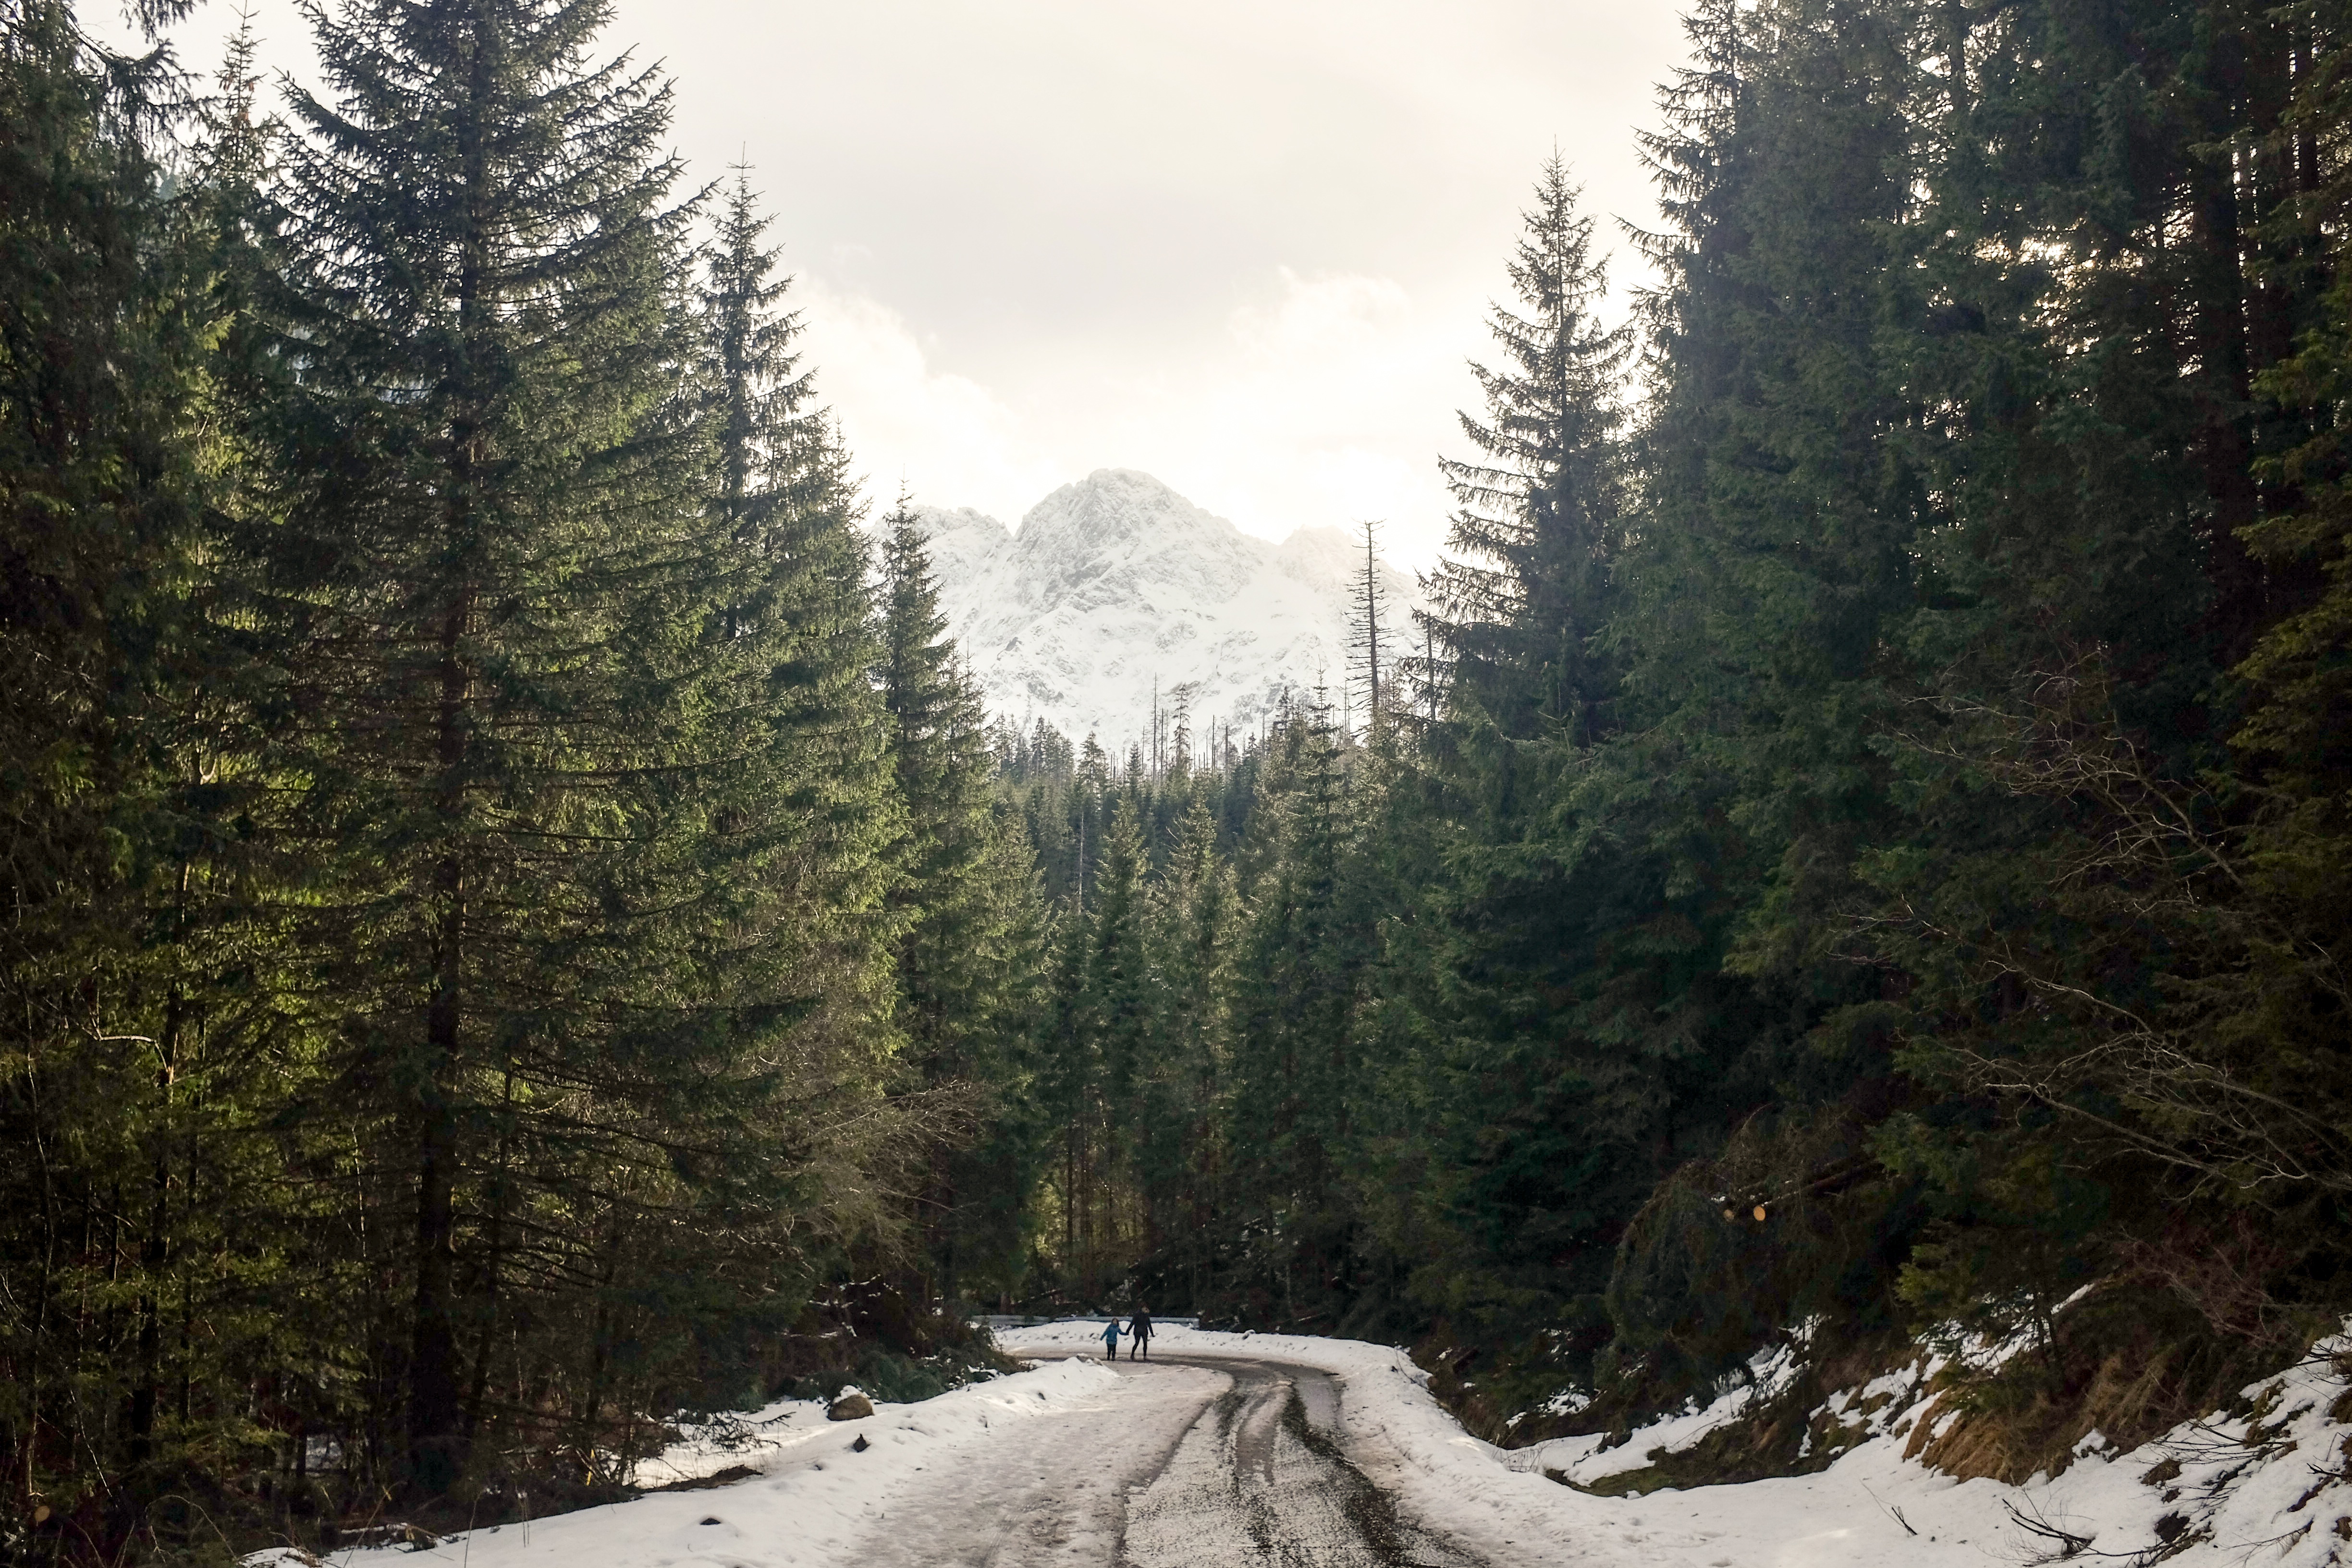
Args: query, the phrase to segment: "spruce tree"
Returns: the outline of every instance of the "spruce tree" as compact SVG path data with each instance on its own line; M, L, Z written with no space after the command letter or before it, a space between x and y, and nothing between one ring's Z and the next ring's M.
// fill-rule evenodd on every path
M1013 1043L1025 1026L1019 1008L1034 968L1027 886L1003 860L1004 838L993 808L993 764L980 694L956 660L917 519L903 502L887 520L882 555L881 658L877 684L893 726L891 755L907 825L892 900L901 921L897 965L899 1023L908 1038L908 1067L928 1089L970 1089L1012 1066ZM951 1298L956 1289L962 1198L956 1188L957 1159L946 1146L933 1149L921 1203L931 1288Z
M982 1003L962 1066L984 1100L982 1131L971 1144L949 1152L947 1189L953 1202L938 1222L946 1244L939 1258L939 1289L944 1298L981 1300L985 1290L1006 1300L1027 1289L1031 1250L1040 1229L1034 1205L1054 1154L1055 1131L1043 1093L1045 1067L1034 1042L1040 1005L1045 1001L1051 925L1034 851L1018 812L1000 804L984 872L988 946L972 957L980 971L974 988Z
M377 1172L375 1236L404 1207L408 1244L378 1260L398 1277L407 1483L438 1492L466 1462L469 1362L535 1323L574 1420L593 1428L615 1390L613 1350L627 1339L624 1259L673 1166L660 1135L691 1124L704 1053L734 1058L756 1016L706 1007L712 929L735 919L725 885L697 863L709 822L711 545L734 531L704 506L705 432L685 369L697 356L685 232L694 212L672 199L668 84L622 61L585 63L608 8L595 0L359 0L309 12L332 102L293 91L299 139L283 161L282 348L295 382L274 416L285 520L265 542L272 624L285 665L282 765L305 779L281 830L317 847L322 883L302 909L318 989L344 1047L337 1111L353 1117ZM520 1173L532 1176L536 1316L500 1300Z
M1667 128L1646 141L1667 226L1649 246L1669 281L1645 309L1657 363L1653 408L1639 442L1646 502L1623 577L1624 691L1641 695L1622 742L1559 789L1592 845L1576 1013L1583 1112L1657 1178L1694 1154L1713 1152L1759 1103L1848 1127L1825 1107L1885 1071L1886 1038L1858 1007L1873 987L1832 955L1868 843L1889 829L1889 772L1870 736L1911 674L1895 632L1916 601L1915 563L1930 515L1913 436L1918 416L1886 350L1918 332L1924 303L1902 256L1917 163L1911 105L1924 79L1902 19L1884 11L1795 1L1764 7L1707 6L1692 23L1699 60L1664 95ZM1615 1292L1623 1353L1687 1358L1675 1375L1706 1376L1746 1331L1721 1326L1747 1309L1718 1300L1645 1302ZM1640 1202L1604 1171L1602 1226L1583 1227L1580 1258L1628 1226Z
M285 1028L268 936L240 917L272 869L238 822L257 797L233 617L221 612L227 552L215 513L238 499L241 455L222 436L220 253L207 222L212 139L195 128L197 192L173 188L162 155L177 88L166 56L122 58L93 45L66 5L24 4L0 9L0 878L11 912L0 947L0 1137L16 1154L0 1178L0 1289L16 1306L0 1320L0 1473L65 1516L83 1519L93 1553L183 1541L187 1513L159 1494L245 1418L233 1389L306 1359L278 1259L237 1251L285 1244L288 1209L257 1127L307 1085L299 1032ZM79 1451L60 1456L42 1434L77 1423Z
M2328 616L2313 612L2339 461L2325 409L2338 348L2323 228L2340 204L2308 131L2341 120L2341 79L2299 15L2184 2L2148 7L2129 32L2084 27L2062 6L2032 6L2006 26L1956 14L1949 42L1974 68L1935 86L1920 267L1940 301L1906 367L1933 405L1959 411L1926 447L1949 514L1923 557L1932 590L1903 635L1935 671L1889 750L1915 813L1864 868L1876 902L1867 951L1902 978L1899 1065L1942 1094L1990 1093L2052 1123L1899 1119L1884 1135L1898 1171L1936 1173L1936 1217L1902 1284L1913 1307L2052 1298L2113 1265L2118 1236L2147 1256L2223 1250L2244 1235L2237 1189L2262 1170L2290 1248L2308 1247L2334 1201L2321 1196L2342 1066L2310 959L2341 942L2323 868L2341 859L2329 809L2304 791L2325 772Z
M1286 716L1273 742L1274 760L1263 790L1268 862L1252 889L1235 1006L1233 1088L1234 1104L1233 1189L1238 1218L1257 1231L1256 1245L1240 1266L1256 1310L1286 1321L1331 1309L1325 1290L1341 1270L1351 1215L1343 1182L1352 1151L1351 1111L1361 1092L1354 1026L1364 950L1343 887L1353 835L1339 736L1327 703Z
M1561 785L1584 775L1614 721L1618 673L1612 651L1630 523L1617 395L1631 337L1593 319L1605 282L1575 190L1557 156L1544 167L1508 273L1525 314L1497 310L1491 329L1507 353L1502 368L1480 373L1487 414L1462 420L1483 460L1443 465L1458 501L1450 558L1433 581L1438 607L1424 620L1446 687L1421 736L1417 781L1383 773L1384 797L1411 789L1445 816L1416 851L1444 866L1411 952L1437 972L1402 992L1403 1013L1383 1026L1435 1042L1423 1067L1434 1114L1416 1140L1439 1152L1426 1213L1436 1216L1446 1264L1423 1270L1420 1288L1430 1305L1492 1323L1559 1309L1559 1296L1597 1286L1607 1258L1595 1215L1596 1147L1628 1131L1607 1125L1590 1100L1575 1006L1610 896ZM1581 1279L1557 1271L1572 1258Z
M1540 711L1581 742L1592 738L1608 688L1597 640L1608 611L1610 573L1624 523L1617 390L1631 346L1630 329L1604 327L1593 314L1605 289L1605 263L1592 253L1592 220L1577 213L1579 192L1557 154L1542 169L1508 274L1525 315L1496 307L1488 324L1505 356L1500 369L1473 365L1487 405L1484 418L1463 413L1460 425L1480 457L1440 463L1456 504L1445 558L1433 576L1428 627L1444 645L1459 706L1486 714L1511 736L1529 734L1531 712Z
M1241 917L1230 869L1216 852L1216 825L1202 800L1194 798L1182 818L1155 902L1151 964L1157 1009L1133 1113L1138 1125L1136 1166L1156 1270L1197 1305L1212 1279L1225 1177L1231 1157L1223 1133L1231 1112L1227 1082L1236 942ZM1165 1286L1153 1300L1167 1299Z
M1151 961L1149 869L1140 799L1131 787L1117 794L1103 844L1094 897L1087 917L1087 940L1082 1026L1089 1037L1108 1124L1120 1131L1102 1152L1104 1173L1124 1193L1134 1181L1132 1134L1144 1075L1150 1069L1155 994ZM1121 1236L1122 1205L1105 1204L1097 1233L1106 1249L1139 1238Z
M721 205L699 288L698 372L709 447L707 495L694 541L701 629L679 669L691 701L694 814L684 869L709 910L697 935L700 1002L713 1032L702 1061L711 1091L694 1111L704 1151L680 1204L709 1210L703 1224L671 1228L702 1257L679 1271L702 1277L691 1313L663 1299L663 1276L637 1282L635 1297L734 1347L730 1354L756 1366L762 1340L796 1318L833 1248L887 1219L861 1198L860 1167L922 1137L921 1118L890 1114L891 1071L881 1058L893 1001L895 854L906 817L894 788L892 729L870 675L878 652L858 499L838 439L798 352L799 319L781 308L791 280L779 275L746 170L739 169ZM867 1130L856 1142L836 1142L824 1130L850 1124Z
M807 1009L835 1054L856 1055L888 1006L890 944L898 921L887 908L906 813L895 785L898 732L870 676L881 650L849 462L798 352L799 317L780 309L791 280L778 275L746 170L739 170L722 206L700 293L700 323L711 465L699 590L709 609L696 675L703 744L733 764L705 780L717 803L707 829L740 867L710 866L711 875L740 874L754 891L744 940L762 951L772 1005Z
M1040 1121L1051 1131L1045 1188L1050 1193L1056 1234L1048 1240L1065 1288L1078 1279L1091 1153L1097 1079L1090 1037L1082 1019L1086 953L1086 923L1073 898L1056 908L1050 965L1045 977L1045 1005L1041 1009L1036 1030L1034 1093Z

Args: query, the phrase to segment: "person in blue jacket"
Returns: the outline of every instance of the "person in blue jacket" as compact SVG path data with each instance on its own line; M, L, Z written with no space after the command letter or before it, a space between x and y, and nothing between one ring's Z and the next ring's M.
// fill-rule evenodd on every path
M1107 1359L1115 1363L1118 1359L1118 1342L1122 1330L1121 1322L1115 1316L1107 1324L1102 1333L1107 1348Z

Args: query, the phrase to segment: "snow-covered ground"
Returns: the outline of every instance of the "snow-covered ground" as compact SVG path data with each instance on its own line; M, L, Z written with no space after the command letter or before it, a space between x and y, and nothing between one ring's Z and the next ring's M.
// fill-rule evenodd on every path
M2086 1439L2081 1458L2058 1477L2019 1487L1939 1476L1902 1457L1912 1424L1929 1413L1922 1367L1833 1397L1830 1405L1874 1435L1813 1476L1617 1499L1583 1494L1544 1475L1549 1469L1585 1482L1646 1464L1653 1449L1686 1447L1774 1386L1786 1356L1759 1357L1757 1387L1633 1433L1631 1441L1602 1453L1598 1437L1576 1437L1506 1451L1467 1435L1426 1389L1427 1376L1400 1350L1354 1342L1170 1330L1153 1341L1159 1354L1237 1354L1326 1370L1341 1379L1340 1420L1353 1459L1405 1510L1498 1564L1623 1564L1627 1568L1876 1568L1880 1565L2021 1563L2056 1560L2063 1542L2035 1527L2089 1540L2076 1561L2130 1562L2162 1545L2159 1520L2175 1537L2205 1537L2164 1561L2193 1568L2249 1565L2307 1568L2352 1562L2352 1488L2342 1487L2347 1427L2327 1414L2348 1386L2328 1358L2352 1350L2352 1335L2323 1342L2299 1369L2248 1389L2258 1409L2245 1421L2214 1415L2128 1453L2105 1453ZM1017 1355L1092 1349L1098 1323L1009 1331L1000 1341ZM2178 1473L2154 1485L2141 1478L2177 1464Z
M2202 1568L2243 1564L2304 1568L2352 1561L2352 1489L2343 1486L2345 1426L2329 1415L2347 1387L2329 1358L2352 1352L2352 1335L2322 1343L2301 1367L2251 1389L2256 1411L2242 1420L2211 1416L2127 1454L2105 1453L2094 1438L2062 1476L2017 1487L1938 1477L1901 1456L1916 1423L1935 1416L1921 1368L1832 1398L1825 1409L1869 1434L1826 1471L1805 1477L1620 1499L1593 1496L1549 1479L1547 1469L1587 1483L1696 1440L1758 1394L1752 1389L1646 1429L1605 1453L1591 1436L1504 1451L1466 1435L1426 1390L1426 1375L1400 1350L1356 1342L1163 1328L1152 1350L1193 1364L1103 1365L1098 1320L1007 1330L999 1340L1036 1368L854 1422L828 1422L816 1405L785 1405L696 1433L640 1475L646 1483L748 1466L751 1479L459 1536L404 1560L478 1568L661 1568L684 1563L733 1568L804 1565L1110 1563L1125 1534L1139 1549L1153 1544L1158 1503L1200 1487L1184 1457L1200 1444L1204 1413L1227 1410L1243 1363L1317 1369L1337 1382L1337 1414L1320 1389L1309 1415L1409 1521L1489 1564L1832 1568L2056 1562L2068 1536L2084 1541L2074 1560L2146 1563L2168 1538L2183 1548L2162 1561ZM1202 1535L1171 1563L1257 1562L1257 1551L1237 1537L1224 1556ZM1788 1369L1769 1356L1755 1367L1766 1390ZM1234 1361L1231 1382L1200 1363Z
M983 1452L1034 1449L1118 1384L1117 1375L1102 1365L1066 1361L967 1387L916 1405L877 1405L874 1417L829 1422L821 1405L790 1401L740 1418L750 1441L715 1443L700 1433L642 1469L640 1480L658 1486L668 1476L703 1476L737 1465L758 1471L752 1479L707 1489L654 1492L626 1502L446 1537L425 1552L384 1548L334 1554L336 1563L448 1564L452 1568L646 1568L679 1563L725 1564L730 1568L807 1568L840 1563L873 1563L870 1543L896 1498L929 1468Z

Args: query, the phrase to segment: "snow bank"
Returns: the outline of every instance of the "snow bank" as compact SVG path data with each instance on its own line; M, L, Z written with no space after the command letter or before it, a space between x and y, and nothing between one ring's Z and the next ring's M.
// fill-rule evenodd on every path
M1634 1432L1630 1442L1602 1453L1598 1436L1561 1439L1517 1450L1498 1449L1466 1434L1426 1389L1427 1376L1398 1349L1354 1342L1166 1329L1152 1339L1160 1354L1246 1357L1320 1369L1341 1379L1341 1418L1351 1457L1411 1510L1498 1563L1624 1564L1624 1568L1845 1568L2057 1561L2068 1537L2085 1542L2076 1560L2148 1561L2169 1542L2183 1568L2257 1565L2299 1568L2352 1563L2352 1490L2343 1487L2345 1426L2328 1414L2347 1387L2330 1358L2352 1352L2352 1333L2323 1342L2299 1367L2246 1390L2257 1406L2244 1420L2215 1414L2129 1453L2105 1452L2092 1439L2063 1476L2014 1488L1989 1480L1956 1481L1901 1458L1912 1425L1928 1415L1933 1361L1833 1396L1822 1409L1868 1435L1818 1475L1619 1499L1591 1496L1546 1477L1547 1469L1583 1481L1646 1465L1653 1450L1683 1448L1786 1384L1788 1352L1759 1357L1757 1386ZM999 1342L1014 1354L1099 1353L1099 1320L1007 1331Z
M701 1477L738 1464L756 1470L751 1479L706 1489L648 1493L631 1501L449 1536L425 1551L379 1548L333 1553L331 1563L348 1568L425 1568L440 1563L454 1568L645 1568L691 1562L736 1568L813 1568L843 1561L845 1548L885 1514L891 1496L919 1468L950 1462L971 1446L1014 1441L1026 1423L1093 1402L1117 1377L1108 1368L1062 1361L909 1405L877 1405L875 1416L829 1422L821 1405L795 1401L687 1434L687 1440L638 1469L640 1484L659 1485L667 1477ZM247 1568L293 1568L292 1555L273 1551L247 1558Z

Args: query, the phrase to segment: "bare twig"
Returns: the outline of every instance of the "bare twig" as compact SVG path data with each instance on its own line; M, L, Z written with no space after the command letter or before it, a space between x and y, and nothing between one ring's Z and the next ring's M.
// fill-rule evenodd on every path
M1916 1537L1919 1533L1916 1528L1910 1525L1898 1506L1890 1505L1880 1500L1873 1489L1865 1483L1860 1483L1866 1493L1882 1511L1886 1513L1910 1535Z
M2077 1534L2054 1524L2042 1514L2038 1505L2028 1500L2027 1506L2031 1512L2020 1509L2015 1501L2004 1499L2002 1504L2013 1521L2032 1536L2053 1542L2056 1548L2055 1552L2041 1561L2055 1561L2075 1557L2090 1546L2095 1537Z

